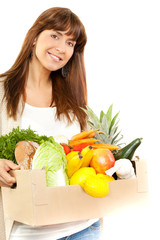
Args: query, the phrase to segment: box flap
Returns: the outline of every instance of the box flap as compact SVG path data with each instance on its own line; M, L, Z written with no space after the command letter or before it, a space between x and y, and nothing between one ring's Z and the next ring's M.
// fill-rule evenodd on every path
M29 223L32 223L33 219L33 212L32 208L33 208L32 188L31 181L31 177L30 175L31 171L27 170L14 170L16 171L11 171L10 174L16 178L17 185L15 189L2 187L3 205L4 211L4 215L6 219L9 218L17 221Z
M32 170L31 173L32 190L33 196L33 201L35 205L44 205L48 204L48 199L46 183L46 174L45 170Z
M137 190L139 193L148 192L148 172L147 161L143 160L137 160L135 161L136 165L136 173L138 181L138 185L137 188L138 188Z

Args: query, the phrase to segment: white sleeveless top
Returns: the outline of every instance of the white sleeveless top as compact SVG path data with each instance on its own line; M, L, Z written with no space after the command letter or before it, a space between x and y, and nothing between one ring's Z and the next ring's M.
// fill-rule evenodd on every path
M36 107L30 105L26 103L25 106L22 117L22 123L21 127L25 129L29 127L29 126L40 135L52 136L55 137L60 135L64 135L65 136L69 139L75 134L80 132L80 126L79 122L75 120L72 124L68 125L66 117L61 117L61 121L56 118L56 107L48 107L44 108Z
M29 127L40 135L52 136L55 137L60 135L64 135L69 139L75 134L80 133L80 127L79 122L75 120L72 124L68 125L66 117L60 120L56 119L56 107L41 108L32 106L25 104L25 106L22 117L22 123L21 128L25 129ZM38 227L32 227L21 223L15 222L11 233L10 240L32 240L36 239L41 240L56 240L63 237L71 235L84 229L88 227L99 219L91 219L89 220L72 222L68 223L50 225L46 226Z

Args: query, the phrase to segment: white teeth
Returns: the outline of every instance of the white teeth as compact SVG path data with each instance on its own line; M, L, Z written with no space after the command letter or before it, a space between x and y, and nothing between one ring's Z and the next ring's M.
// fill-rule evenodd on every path
M50 54L52 58L53 58L58 61L60 61L60 58L59 58L54 55Z

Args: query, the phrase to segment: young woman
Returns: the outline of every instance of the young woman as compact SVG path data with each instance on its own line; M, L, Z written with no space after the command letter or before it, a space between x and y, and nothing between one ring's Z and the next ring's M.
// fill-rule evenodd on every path
M42 13L35 22L28 32L25 39L20 52L13 66L6 72L0 75L0 134L5 134L11 131L15 127L26 128L30 127L41 135L54 136L63 135L68 138L86 128L86 116L80 107L84 107L87 103L87 92L85 71L84 62L84 49L87 39L84 26L76 15L68 9L64 8L51 8ZM83 221L52 225L39 228L33 228L17 222L14 222L10 238L12 240L26 240L41 239L45 240L62 239L89 239L96 240L100 238L100 222L97 218ZM19 166L6 159L0 159L0 185L10 187L16 181L7 173L11 169L19 169Z

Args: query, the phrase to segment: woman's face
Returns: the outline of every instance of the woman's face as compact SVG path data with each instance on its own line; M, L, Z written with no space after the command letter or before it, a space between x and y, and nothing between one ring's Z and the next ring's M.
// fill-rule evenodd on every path
M34 43L34 48L35 58L38 62L41 65L46 69L50 71L55 71L61 68L66 65L66 64L72 56L74 51L74 47L76 43L73 39L72 36L66 36L65 32L53 30L43 30L35 40Z

